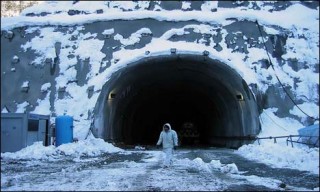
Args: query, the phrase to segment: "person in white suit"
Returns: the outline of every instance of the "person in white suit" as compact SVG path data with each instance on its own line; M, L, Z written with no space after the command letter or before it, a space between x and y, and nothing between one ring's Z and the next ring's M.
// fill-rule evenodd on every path
M176 131L175 131L171 129L171 125L168 123L167 123L163 125L163 129L160 134L159 139L157 143L157 145L159 148L162 143L163 151L165 154L164 167L166 168L172 165L173 159L173 150L175 150L177 148L178 144L178 137Z

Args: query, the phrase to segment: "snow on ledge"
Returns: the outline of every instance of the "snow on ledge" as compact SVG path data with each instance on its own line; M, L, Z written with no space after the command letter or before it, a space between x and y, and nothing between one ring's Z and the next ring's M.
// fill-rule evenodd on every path
M259 21L259 23L266 25L277 25L286 28L290 28L293 26L297 26L303 28L308 28L313 31L319 32L319 17L318 10L310 9L300 4L294 4L287 8L286 10L277 12L271 12L264 10L243 10L240 8L219 8L218 12L188 11L179 10L169 11L163 10L159 11L137 10L124 13L121 11L117 11L109 10L101 14L94 13L86 15L75 15L71 16L64 12L60 14L52 15L48 15L44 17L37 17L19 16L15 17L1 18L1 30L10 30L14 28L25 26L60 25L64 26L73 25L77 25L99 21L107 21L119 19L122 20L151 19L155 19L161 21L189 21L193 20L203 22L225 24L229 24L233 22L226 19L235 18L239 20Z
M217 51L213 48L201 44L197 44L190 42L181 41L177 42L173 42L165 40L158 38L154 38L151 43L140 49L129 50L123 49L113 53L113 58L120 61L115 64L113 64L108 68L97 76L92 77L88 82L88 86L95 85L95 89L97 90L101 89L103 85L107 82L113 73L126 66L131 63L138 61L144 58L154 57L159 56L164 56L171 55L170 48L176 48L176 54L182 54L203 55L204 50L209 52L208 58L220 61L234 69L248 84L253 83L261 84L257 80L256 74L252 71L242 62L242 58L235 54L229 54L227 53L223 54ZM236 64L238 63L243 63L243 65ZM146 56L146 51L148 53Z

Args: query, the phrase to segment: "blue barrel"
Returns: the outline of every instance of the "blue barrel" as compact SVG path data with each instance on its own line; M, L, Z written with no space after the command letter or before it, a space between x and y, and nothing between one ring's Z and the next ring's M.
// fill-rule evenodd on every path
M58 146L62 144L69 143L73 142L73 117L66 115L62 115L64 116L60 116L56 117L55 122L55 130L56 140L55 145Z

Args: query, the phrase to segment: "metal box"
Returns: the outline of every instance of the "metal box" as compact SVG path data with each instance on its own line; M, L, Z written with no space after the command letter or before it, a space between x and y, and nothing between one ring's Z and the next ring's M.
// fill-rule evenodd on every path
M49 126L50 124L50 115L42 115L27 113L1 113L1 152L14 152L19 150L32 144L37 141L43 141L43 145L47 146L51 144L51 131Z

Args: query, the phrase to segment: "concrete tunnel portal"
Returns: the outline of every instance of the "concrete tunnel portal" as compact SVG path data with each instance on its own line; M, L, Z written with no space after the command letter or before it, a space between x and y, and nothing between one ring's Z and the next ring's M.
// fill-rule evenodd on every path
M178 134L181 146L200 145L236 148L251 141L231 139L235 137L254 136L260 132L259 114L257 103L247 84L237 72L227 65L220 62L201 55L181 54L177 55L157 56L146 58L133 62L113 73L102 89L94 111L94 121L92 129L94 135L109 142L120 143L127 145L155 145L163 124L168 122Z

